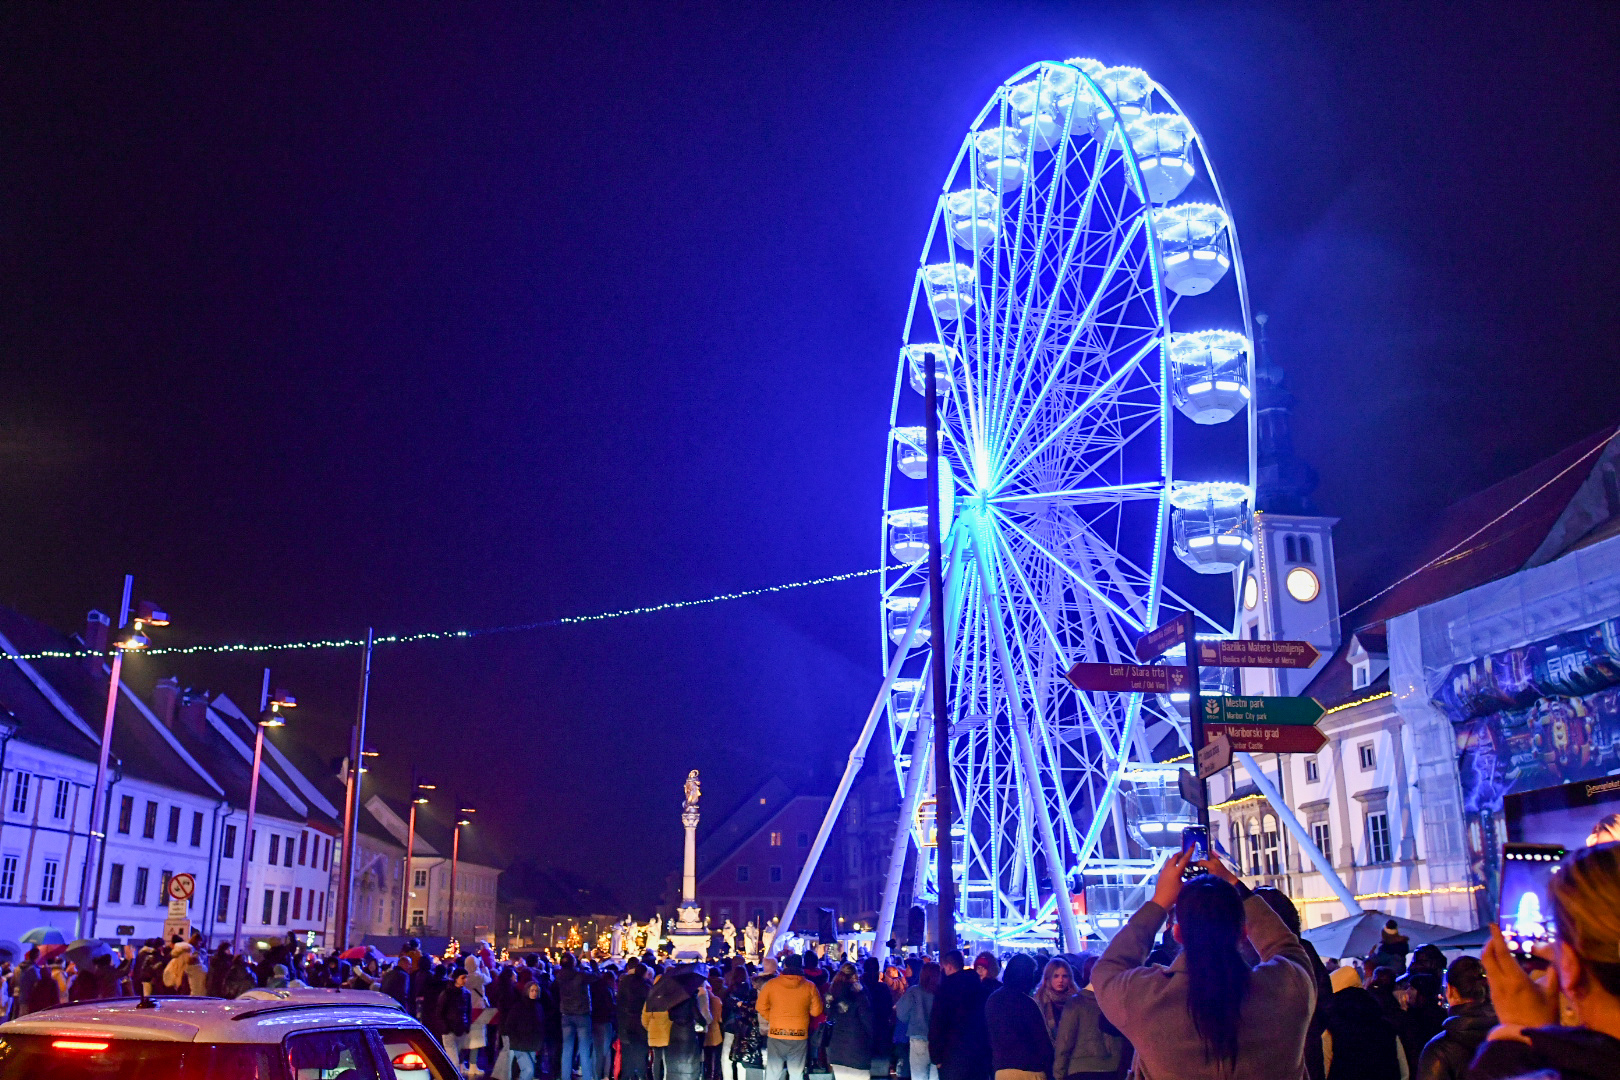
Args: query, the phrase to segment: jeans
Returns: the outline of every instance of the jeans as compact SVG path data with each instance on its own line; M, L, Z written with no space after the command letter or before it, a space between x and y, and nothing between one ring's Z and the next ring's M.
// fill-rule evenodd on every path
M534 1080L538 1075L538 1053L531 1051L512 1051L511 1058L514 1070L513 1080Z
M581 1080L597 1080L593 1070L591 1021L588 1015L577 1015L564 1013L561 1017L562 1025L562 1050L559 1080L570 1080L576 1051L578 1056Z
M768 1038L766 1048L765 1080L775 1080L779 1070L786 1080L801 1080L804 1074L809 1041Z
M939 1080L937 1067L930 1060L928 1038L909 1038L909 1062L912 1080Z
M615 1036L615 1024L611 1021L599 1021L592 1024L593 1056L596 1067L596 1071L603 1080L609 1080L613 1075L613 1044Z
M461 1044L465 1036L447 1033L441 1036L441 1042L447 1056L459 1071L463 1071L461 1056L462 1051Z
M721 1070L720 1074L723 1080L737 1080L737 1071L735 1063L731 1059L731 1054L734 1038L734 1034L730 1032L725 1032L722 1037L721 1050Z

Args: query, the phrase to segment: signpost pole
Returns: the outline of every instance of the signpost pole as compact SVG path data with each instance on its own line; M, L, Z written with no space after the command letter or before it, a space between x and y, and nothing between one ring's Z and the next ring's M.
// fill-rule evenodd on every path
M1193 771L1199 797L1196 808L1199 823L1207 832L1210 824L1207 780L1200 775L1197 763L1197 755L1205 744L1205 739L1201 685L1194 624L1188 616L1185 634L1186 665L1188 670L1190 737L1193 760ZM1214 851L1212 839L1208 850Z

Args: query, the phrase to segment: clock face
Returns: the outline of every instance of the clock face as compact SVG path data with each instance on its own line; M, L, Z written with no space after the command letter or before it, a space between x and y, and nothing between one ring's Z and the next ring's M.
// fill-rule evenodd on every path
M1286 589L1293 598L1302 603L1314 600L1320 592L1320 582L1312 571L1303 567L1297 567L1289 572L1285 580Z
M1243 605L1246 610L1251 610L1255 608L1258 602L1258 585L1257 578L1252 574L1246 577L1243 592Z

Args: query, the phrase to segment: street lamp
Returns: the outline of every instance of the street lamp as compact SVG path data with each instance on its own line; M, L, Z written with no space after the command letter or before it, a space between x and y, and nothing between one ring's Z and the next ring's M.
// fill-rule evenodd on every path
M436 790L436 786L419 779L414 765L412 771L412 791L409 814L408 837L404 862L404 871L401 890L401 935L408 935L410 930L408 899L410 895L415 828L418 806L427 804L428 800L426 792Z
M125 653L147 648L151 642L144 632L146 626L168 626L168 614L149 601L141 601L132 623L130 618L134 576L126 574L118 624L119 636L113 641L108 694L95 784L90 805L84 866L81 883L78 923L80 937L92 936L88 913L94 896L87 886L97 841L105 842L110 806L104 805L111 740L121 679L122 660ZM100 817L100 829L96 828L98 812Z
M469 815L475 813L475 809L464 807L458 810L453 836L451 872L449 886L449 898L446 923L447 936L454 938L454 918L457 869L459 857L459 837L462 826L471 826Z
M256 805L261 770L264 733L267 728L285 726L285 712L296 707L296 698L279 689L272 697L270 690L271 669L265 668L261 692L260 717L256 726L256 735L245 830L241 846L241 858L237 902L232 941L234 951L240 954L242 925L247 904L247 883L249 858L252 851Z

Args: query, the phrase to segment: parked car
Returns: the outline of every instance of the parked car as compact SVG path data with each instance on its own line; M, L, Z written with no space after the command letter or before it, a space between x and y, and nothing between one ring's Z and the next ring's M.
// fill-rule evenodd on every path
M363 991L298 989L252 991L238 999L191 997L116 998L48 1008L0 1026L0 1080L249 1080L459 1080L459 1075L428 1030L385 994Z

